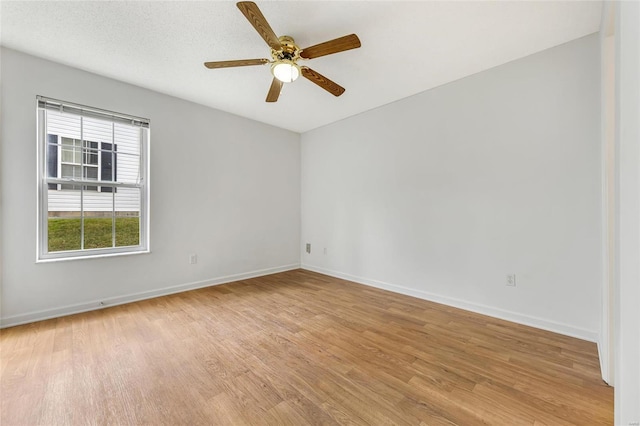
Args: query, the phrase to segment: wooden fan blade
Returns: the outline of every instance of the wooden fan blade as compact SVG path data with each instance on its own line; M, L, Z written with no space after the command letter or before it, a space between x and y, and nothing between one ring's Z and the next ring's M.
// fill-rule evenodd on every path
M303 49L300 55L303 58L310 59L361 47L360 39L354 34L349 35L345 36L319 44Z
M268 93L266 98L266 102L276 102L278 99L282 88L283 82L274 77Z
M237 2L237 6L244 15L259 34L272 49L277 50L281 49L281 44L279 40L256 4L250 1Z
M313 70L307 67L302 67L302 75L306 78L332 94L337 97L344 93L345 89L339 85L320 74Z
M205 62L204 64L206 68L212 69L234 67L246 66L257 65L261 65L271 62L266 59L248 59L246 60L235 60L223 61Z

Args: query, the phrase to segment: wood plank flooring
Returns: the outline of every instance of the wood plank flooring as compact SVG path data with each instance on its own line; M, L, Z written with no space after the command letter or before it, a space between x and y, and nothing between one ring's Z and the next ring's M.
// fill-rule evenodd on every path
M269 425L341 424L398 425L596 425L613 423L613 390L600 379L596 344L301 270L297 270L2 330L0 340L1 405L0 425L108 424Z

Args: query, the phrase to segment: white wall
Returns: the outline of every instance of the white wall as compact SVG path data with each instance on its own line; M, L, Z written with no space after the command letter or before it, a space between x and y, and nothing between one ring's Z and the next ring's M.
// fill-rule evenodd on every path
M3 246L2 241L4 241L3 227L4 219L3 221L4 201L4 192L2 182L2 165L4 161L3 156L3 148L1 131L3 126L1 121L4 113L2 106L1 97L0 100L0 318L2 318L3 310L2 306L3 294L4 259L3 252ZM0 50L0 98L3 84L2 73L2 53Z
M99 301L117 303L172 291L292 268L299 266L300 214L300 135L290 132L3 48L2 53L1 141L2 159L0 173L2 200L2 324L7 325L97 307ZM36 264L36 94L148 118L151 122L151 254ZM197 252L198 265L188 265L188 256Z
M302 243L312 243L312 254L302 253L303 267L377 286L596 341L600 326L602 265L601 208L600 83L599 36L595 34L552 49L518 60L302 135ZM504 286L509 272L518 275L516 288Z
M617 180L616 184L617 212L616 222L617 226L617 257L616 268L614 336L615 342L615 425L640 424L640 2L618 2L617 6L616 25L616 82L617 114L616 139Z

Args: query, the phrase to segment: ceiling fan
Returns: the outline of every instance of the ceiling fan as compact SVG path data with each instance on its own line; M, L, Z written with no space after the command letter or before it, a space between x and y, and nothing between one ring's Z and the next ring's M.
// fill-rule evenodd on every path
M292 37L286 36L277 37L258 7L254 2L248 1L237 2L237 6L251 24L270 47L273 60L265 59L251 59L207 62L203 63L207 68L212 69L245 66L271 64L271 71L274 77L266 98L266 102L277 102L283 83L293 82L301 75L335 96L340 96L346 89L317 72L305 66L298 65L297 61L301 59L311 59L360 47L361 43L356 35L352 34L302 49L297 45Z

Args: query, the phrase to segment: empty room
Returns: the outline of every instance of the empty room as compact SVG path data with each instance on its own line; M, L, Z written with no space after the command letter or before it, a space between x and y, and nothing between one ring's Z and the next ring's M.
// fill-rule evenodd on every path
M0 425L116 424L187 425L640 425L640 1L1 1L0 14Z

